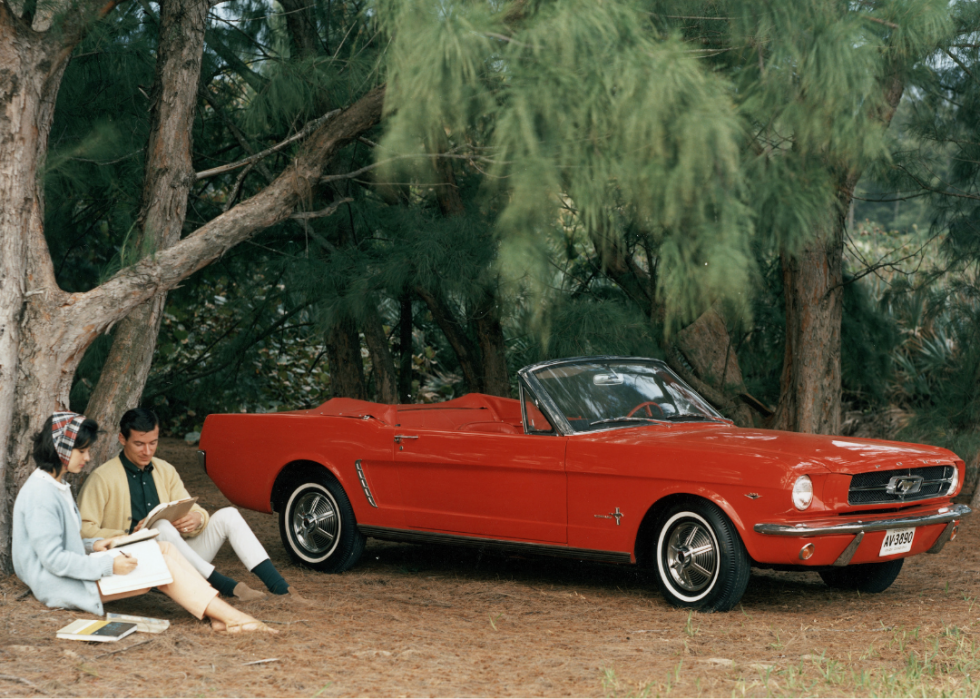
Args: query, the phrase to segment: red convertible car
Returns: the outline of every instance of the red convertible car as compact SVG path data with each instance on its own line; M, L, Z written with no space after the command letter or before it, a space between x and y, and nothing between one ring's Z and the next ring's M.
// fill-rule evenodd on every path
M472 394L439 404L387 405L337 397L314 409L270 414L217 414L206 417L199 454L209 476L235 505L263 512L278 512L282 541L294 559L320 571L340 572L355 564L369 537L394 541L468 544L605 562L649 565L665 598L674 605L723 611L735 606L745 591L751 566L816 571L831 586L880 593L895 580L906 556L940 552L970 508L951 502L963 483L964 462L946 449L887 441L737 428L658 360L623 357L587 357L537 363L519 371L519 400Z

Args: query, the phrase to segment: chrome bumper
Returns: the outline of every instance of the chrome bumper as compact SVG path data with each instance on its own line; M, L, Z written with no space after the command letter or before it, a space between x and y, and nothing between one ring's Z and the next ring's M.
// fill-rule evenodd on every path
M777 536L808 537L841 534L854 534L946 523L963 518L971 513L971 509L965 505L951 505L946 512L938 512L931 514L890 519L864 521L860 520L828 525L808 525L803 523L792 525L761 523L754 525L754 531L763 534Z

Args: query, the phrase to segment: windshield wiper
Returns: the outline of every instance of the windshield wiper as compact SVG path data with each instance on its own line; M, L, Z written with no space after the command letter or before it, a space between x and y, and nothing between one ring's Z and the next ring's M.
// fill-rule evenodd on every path
M639 417L630 417L625 416L621 417L601 419L589 422L589 426L600 424L619 422L659 422L659 419Z
M717 418L698 414L679 414L670 416L665 419L672 421L713 421L717 421Z

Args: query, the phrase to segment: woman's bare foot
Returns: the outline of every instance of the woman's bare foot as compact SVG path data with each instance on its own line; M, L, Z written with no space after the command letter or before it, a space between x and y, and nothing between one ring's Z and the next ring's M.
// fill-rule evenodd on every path
M239 620L227 622L216 619L212 619L211 625L214 631L220 633L232 634L246 632L261 631L275 635L279 633L279 631L270 627L261 621L248 617Z
M245 632L262 631L272 634L278 634L278 631L257 620L250 616L239 611L220 598L215 596L205 609L204 615L211 620L212 629L216 632L229 634Z

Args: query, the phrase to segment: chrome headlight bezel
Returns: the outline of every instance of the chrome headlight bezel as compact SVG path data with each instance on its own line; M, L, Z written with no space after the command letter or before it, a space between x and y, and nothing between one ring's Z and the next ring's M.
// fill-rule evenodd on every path
M813 485L809 476L805 475L798 477L793 486L792 493L792 501L797 510L803 511L807 509L811 506L813 499Z
M959 470L957 466L953 464L953 473L950 482L950 486L946 494L948 496L953 496L959 484Z

